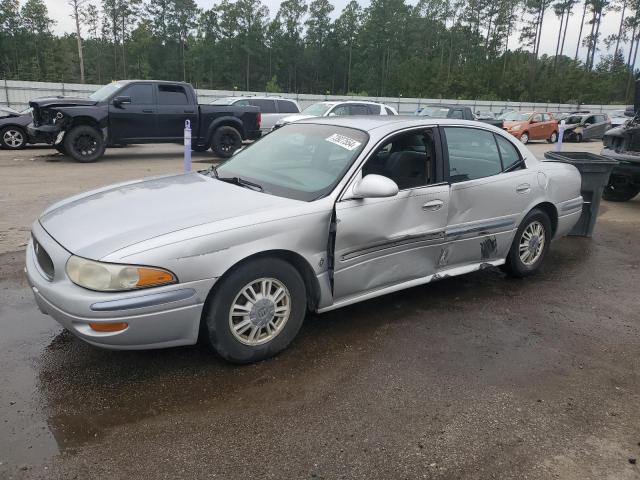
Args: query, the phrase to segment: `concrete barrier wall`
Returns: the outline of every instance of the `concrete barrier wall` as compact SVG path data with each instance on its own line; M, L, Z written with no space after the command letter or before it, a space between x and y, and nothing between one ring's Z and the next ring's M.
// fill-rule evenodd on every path
M211 90L197 89L199 103L209 103L218 98L233 96L250 96L261 95L278 96L297 100L300 106L304 108L318 101L355 99L381 102L393 107L401 114L412 114L420 107L425 105L442 103L449 104L457 104L469 106L475 111L486 111L499 112L504 109L524 111L539 111L562 112L573 111L579 109L595 112L609 112L616 110L624 109L625 105L587 105L521 102L466 100L442 99L430 99L394 97L372 97L296 94L269 94L265 92L251 92L220 90ZM87 97L101 86L99 85L35 82L0 80L0 105L9 106L15 109L19 110L27 107L30 100L40 97L51 96L66 96Z

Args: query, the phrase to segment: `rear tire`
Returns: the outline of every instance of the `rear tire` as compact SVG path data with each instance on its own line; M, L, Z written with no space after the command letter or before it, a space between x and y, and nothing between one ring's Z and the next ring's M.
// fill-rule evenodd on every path
M551 135L549 139L546 141L549 143L556 143L558 139L558 133L554 131Z
M1 129L0 132L0 146L5 149L12 150L17 150L22 149L26 146L27 142L27 136L25 131L21 128L14 126L8 126Z
M242 146L242 137L238 130L230 126L222 126L217 128L212 137L212 148L216 155L223 158L228 158L232 156L234 152Z
M549 247L552 236L551 222L548 215L544 211L537 209L532 209L525 217L517 230L510 250L507 259L504 270L512 277L520 278L535 274L540 269Z
M307 309L307 301L305 285L298 271L289 263L278 258L269 257L257 259L243 264L233 270L216 285L208 300L202 321L202 336L207 342L222 358L233 363L244 364L260 361L276 355L290 344L301 328Z
M93 127L85 125L80 125L73 128L66 133L64 140L64 147L68 154L77 161L84 163L94 162L102 156L105 150L106 145L101 132Z
M527 144L529 141L529 134L526 132L525 132L521 135L520 139L523 144Z
M640 188L629 185L620 186L616 186L610 183L604 189L602 197L607 201L620 202L625 202L630 200L634 198L640 192Z

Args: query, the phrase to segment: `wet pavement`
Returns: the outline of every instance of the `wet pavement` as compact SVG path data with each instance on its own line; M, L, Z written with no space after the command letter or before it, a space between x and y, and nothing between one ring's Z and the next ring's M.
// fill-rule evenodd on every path
M640 478L639 468L628 461L640 456L640 299L636 292L640 277L639 222L618 222L616 210L633 211L640 220L640 200L621 205L605 203L595 239L567 238L554 243L542 274L523 281L507 279L497 268L404 291L326 314L309 317L293 346L274 360L244 367L229 366L200 346L141 352L112 352L91 347L72 337L36 309L22 274L22 253L2 255L0 360L3 367L0 401L0 475L4 478L314 478Z
M639 479L640 452L640 202L639 198L623 204L603 202L594 239L571 237L554 242L542 273L532 278L514 281L491 269L418 287L324 314L308 316L298 338L288 350L270 361L242 367L226 364L201 346L137 352L105 351L85 344L63 331L52 319L38 312L22 273L24 251L0 253L0 478L100 478L119 479L156 478L493 479Z

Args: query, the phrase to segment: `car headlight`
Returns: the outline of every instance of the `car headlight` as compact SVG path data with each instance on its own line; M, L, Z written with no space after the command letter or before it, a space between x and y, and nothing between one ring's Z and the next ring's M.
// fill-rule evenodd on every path
M521 129L521 125L517 124L513 126L512 125L511 130L516 131Z
M176 283L177 279L174 274L166 270L153 267L119 264L99 262L71 255L66 265L66 272L71 281L77 285L91 290L108 292L140 289Z

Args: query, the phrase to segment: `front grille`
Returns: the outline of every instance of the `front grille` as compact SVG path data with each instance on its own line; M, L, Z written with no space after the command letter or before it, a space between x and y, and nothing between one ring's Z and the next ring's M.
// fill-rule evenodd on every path
M41 271L49 281L52 281L54 276L54 266L51 258L44 248L40 245L38 241L32 236L33 243L36 259Z

